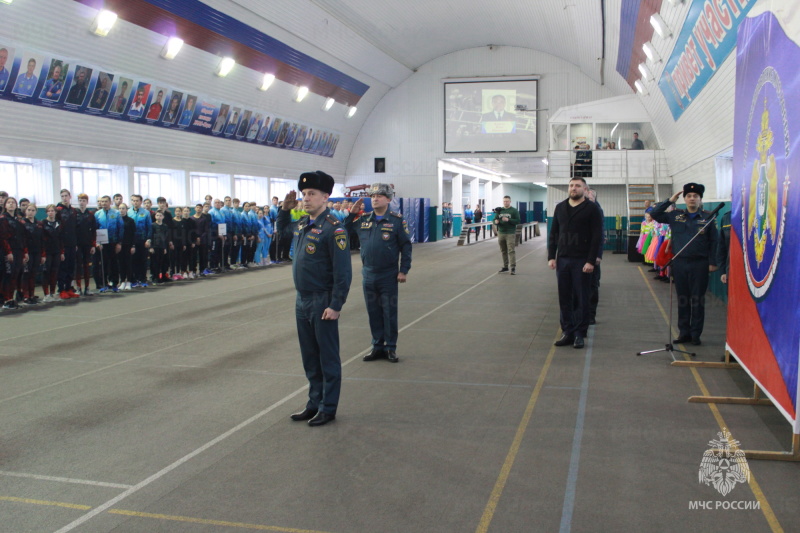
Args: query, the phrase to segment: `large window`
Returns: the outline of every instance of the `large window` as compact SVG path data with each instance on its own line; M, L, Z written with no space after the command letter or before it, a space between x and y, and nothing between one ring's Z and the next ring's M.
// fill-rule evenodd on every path
M71 191L73 202L77 206L77 198L78 194L83 193L88 194L90 205L95 205L98 198L105 195L112 196L114 193L112 179L112 172L110 166L106 165L95 165L67 162L61 161L61 177L62 187Z
M0 190L7 192L10 196L14 197L19 201L20 198L27 198L34 203L40 203L46 199L37 197L34 182L32 178L33 170L33 165L30 159L0 157Z
M224 184L228 183L229 175L219 174L191 173L191 202L194 204L199 203L203 203L206 195L210 195L215 199L221 199L229 193Z
M134 174L134 190L145 198L150 198L155 204L158 197L164 197L170 205L176 205L185 203L185 195L184 175L183 171L176 171L164 169L136 168Z
M270 197L278 197L279 201L282 201L291 190L296 188L297 180L289 180L276 178L270 179L271 191Z

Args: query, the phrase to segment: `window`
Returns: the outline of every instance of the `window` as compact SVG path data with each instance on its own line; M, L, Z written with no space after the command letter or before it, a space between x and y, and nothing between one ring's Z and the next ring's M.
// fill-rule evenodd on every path
M155 203L158 197L164 197L170 205L176 205L184 203L185 197L184 173L181 171L175 171L163 169L136 168L134 174L134 190L144 198L149 198Z
M73 203L77 206L77 194L84 193L89 196L89 203L93 205L97 203L97 199L105 195L113 196L112 172L109 166L105 165L93 165L91 166L79 163L65 162L61 161L61 176L62 188L68 189L72 195Z
M227 188L223 185L229 179L229 175L217 174L191 173L191 204L203 203L206 195L210 195L214 198L222 199L227 193Z
M279 201L282 201L285 197L292 189L296 188L296 180L274 179L270 179L271 191L270 197L278 197Z
M32 177L33 173L33 165L30 159L14 158L4 158L0 157L0 190L7 192L10 196L14 197L19 201L20 198L27 198L34 203L39 203L46 200L43 198L37 199L37 195Z
M262 206L269 203L269 178L263 177L241 176L235 176L234 182L235 190L234 196L240 199L242 203L247 202L254 202L258 205Z

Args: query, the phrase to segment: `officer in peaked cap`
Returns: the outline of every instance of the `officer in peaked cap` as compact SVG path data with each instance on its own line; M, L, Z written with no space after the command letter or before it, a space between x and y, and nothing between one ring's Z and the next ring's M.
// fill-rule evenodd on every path
M669 200L659 203L650 214L657 222L669 224L671 229L673 254L683 250L673 262L672 266L678 303L678 324L680 335L674 342L678 343L691 342L695 345L701 345L700 337L703 331L705 294L708 287L709 272L714 272L717 268L716 254L718 237L717 225L712 223L703 229L710 218L710 213L701 209L705 186L695 183L686 183L681 191L673 195ZM677 201L682 193L684 197L687 209L676 209L667 213L667 209ZM700 234L687 246L691 239L698 233Z
M335 419L340 392L342 370L339 349L338 319L348 294L352 276L350 251L346 231L339 220L330 214L326 204L334 186L333 177L321 171L303 173L298 180L298 189L303 192L302 208L308 213L295 223L291 223L290 211L297 203L295 190L287 194L276 221L280 228L293 224L294 255L292 265L294 282L296 289L296 320L303 365L309 384L309 396L305 409L290 416L293 421L307 421L310 426L324 425Z
M372 201L373 211L362 215L361 210L364 201L360 198L353 207L345 222L346 227L354 229L357 233L361 242L361 249L363 288L372 336L372 351L363 358L365 362L385 357L389 361L395 363L399 361L396 351L398 332L398 283L404 283L411 266L411 256L412 246L408 228L401 214L387 210L394 194L391 184L375 183L369 191Z

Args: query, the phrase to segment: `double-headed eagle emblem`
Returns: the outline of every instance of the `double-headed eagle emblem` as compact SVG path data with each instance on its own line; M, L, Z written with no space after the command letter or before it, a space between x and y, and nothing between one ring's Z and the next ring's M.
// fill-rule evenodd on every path
M774 155L770 153L774 141L773 133L769 127L769 113L766 107L767 103L765 98L765 108L762 114L761 123L761 132L757 139L756 144L760 157L754 161L749 199L749 206L747 220L747 238L753 240L755 257L758 266L763 262L768 239L773 246L778 235L778 178Z
M704 452L699 471L699 482L708 485L712 485L721 495L725 496L732 491L736 484L748 482L750 478L750 470L744 453L739 447L740 442L734 439L726 428L716 434L720 438L709 441L710 449Z

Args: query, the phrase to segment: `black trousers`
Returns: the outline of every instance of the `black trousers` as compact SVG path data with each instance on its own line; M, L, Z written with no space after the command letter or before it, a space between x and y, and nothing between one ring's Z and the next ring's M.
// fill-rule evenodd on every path
M101 252L102 256L100 267L95 269L96 277L96 284L98 289L108 285L117 286L119 281L119 270L118 255L116 252L116 242L103 245Z
M336 414L340 394L342 370L339 349L339 341L338 320L322 320L322 313L330 305L331 293L302 293L298 291L296 299L296 322L303 365L309 384L309 395L307 407L331 414Z
M558 257L556 265L560 312L560 322L563 333L569 336L586 336L589 324L589 296L592 278L592 273L584 273L582 269L586 263L586 258Z
M145 241L143 240L136 239L134 243L135 247L135 252L131 259L132 277L130 281L141 283L145 283L147 280L147 260L149 251L145 247Z
M596 317L599 300L599 293L601 274L601 264L596 264L592 274L589 298L589 319L595 319Z
M58 281L58 288L60 292L68 290L72 287L72 283L75 271L76 259L76 246L64 246L64 260L60 263Z
M673 275L678 302L678 327L681 336L690 336L697 339L701 336L704 326L704 312L705 296L709 281L709 263L707 258L695 259L689 259L677 258L673 264Z

